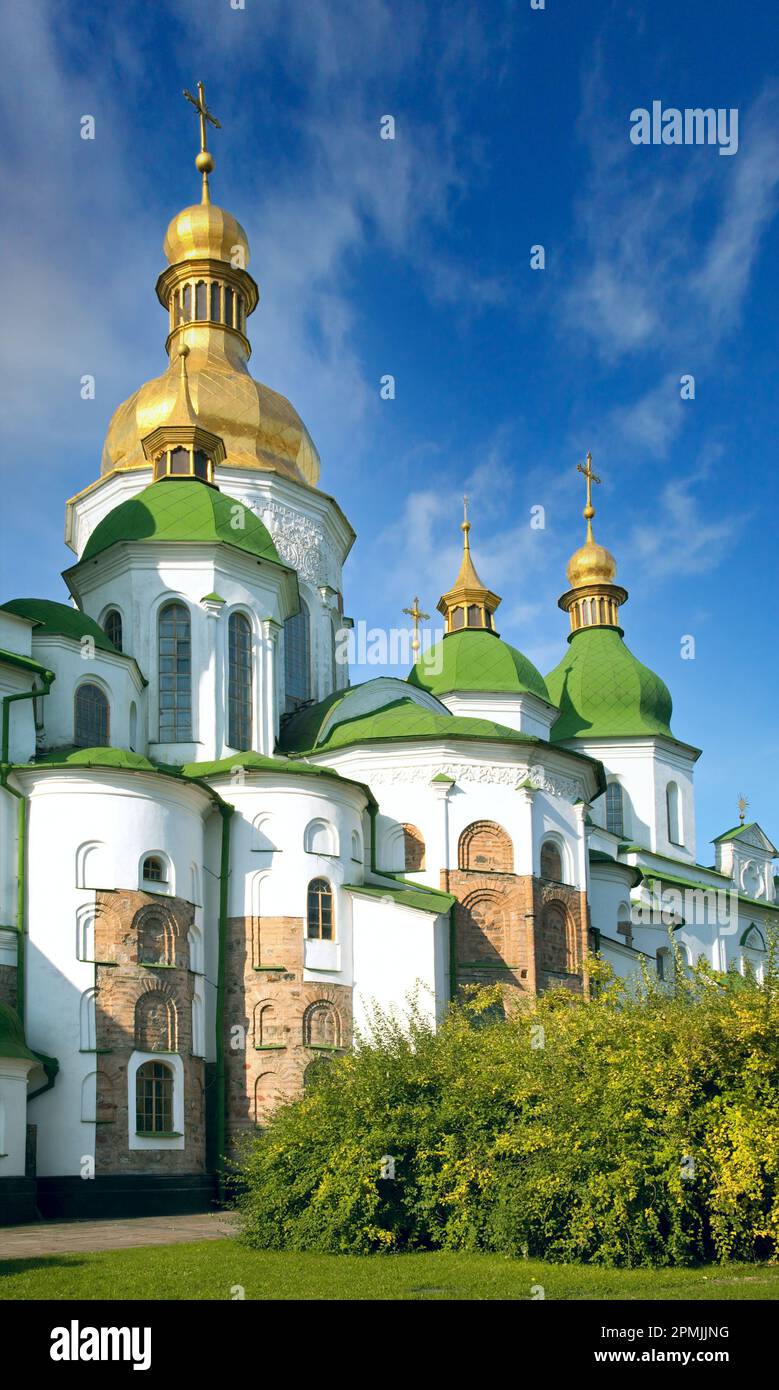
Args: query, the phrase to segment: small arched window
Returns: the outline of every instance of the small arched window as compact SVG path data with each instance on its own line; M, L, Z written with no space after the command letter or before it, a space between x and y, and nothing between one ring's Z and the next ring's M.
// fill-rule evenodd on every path
M161 742L189 741L192 737L191 654L191 628L188 610L182 603L170 603L161 610L159 620L159 736Z
M182 314L184 322L189 322L191 318L191 287L187 283L182 292Z
M154 1051L172 1052L176 1050L177 1020L175 1006L172 999L158 990L153 990L142 995L137 1002L135 1010L135 1036L136 1046L139 1050L147 1052Z
M123 648L123 634L122 619L120 613L115 609L111 609L105 616L103 624L103 628L106 635L117 651L122 652Z
M157 966L162 965L169 966L175 964L175 934L172 921L164 911L154 907L141 910L135 921L138 933L138 965Z
M680 795L678 784L674 782L668 782L666 789L667 827L669 841L676 845L682 845Z
M110 720L108 699L100 687L90 682L85 682L77 688L75 696L74 725L74 744L79 747L92 747L109 746Z
M606 792L606 827L609 832L619 836L624 836L624 804L622 787L616 781L608 784Z
M215 281L211 283L210 292L210 317L212 321L219 322L221 318L220 300L221 294L221 288L219 283Z
M309 939L334 940L333 903L333 895L331 886L325 878L316 878L309 883L307 898L307 935Z
M158 884L163 884L167 883L167 875L164 862L159 856L148 856L143 860L142 871L143 881Z
M199 280L195 287L195 318L202 321L207 319L207 288L205 282Z
M173 1130L173 1093L174 1081L172 1069L165 1063L149 1061L142 1064L136 1072L136 1132L141 1135L171 1134Z
M299 612L286 620L284 626L285 697L285 705L287 712L293 711L311 699L310 659L310 620L308 606L301 597Z
M224 321L227 326L232 326L233 322L233 314L234 292L231 287L225 287L224 294Z
M465 870L484 872L504 872L509 873L513 871L513 849L512 842L507 832L497 823L490 821L477 821L470 824L461 834L458 845L458 868Z
M541 878L560 883L564 881L562 857L560 849L554 841L547 840L541 847L540 862L540 874Z
M252 737L252 637L250 622L242 612L231 613L228 625L228 742L234 749L245 750L251 749Z

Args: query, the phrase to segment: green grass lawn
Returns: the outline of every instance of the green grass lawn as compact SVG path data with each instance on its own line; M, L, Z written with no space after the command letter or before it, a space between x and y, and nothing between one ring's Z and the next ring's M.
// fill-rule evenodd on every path
M756 1265L709 1266L693 1270L609 1270L586 1266L546 1264L487 1255L439 1253L365 1257L251 1251L228 1239L184 1244L0 1261L0 1299L228 1299L238 1296L234 1286L241 1285L246 1299L469 1300L532 1299L542 1285L546 1299L631 1300L779 1299L779 1267Z

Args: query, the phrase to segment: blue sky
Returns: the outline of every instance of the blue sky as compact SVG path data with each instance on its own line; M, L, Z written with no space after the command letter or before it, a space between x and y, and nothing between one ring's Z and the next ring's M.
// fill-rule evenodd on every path
M253 374L293 399L322 453L321 487L337 496L359 535L345 576L346 611L374 626L392 627L416 592L429 613L457 570L462 491L472 497L473 549L482 578L502 595L499 630L547 672L563 654L568 620L556 607L567 557L582 537L582 487L574 467L590 447L598 474L596 535L614 551L630 600L623 613L627 644L671 686L676 735L705 749L697 770L699 857L708 860L706 840L736 820L735 799L743 791L769 834L779 835L774 794L779 736L775 707L777 263L779 259L779 40L771 8L694 0L684 5L550 0L541 12L524 0L419 5L406 0L251 0L239 11L226 0L17 5L3 4L2 162L4 491L0 575L1 595L65 596L58 572L73 560L62 541L64 499L97 476L103 437L115 405L162 368L166 321L153 293L167 220L197 196L195 117L180 93L201 79L223 127L214 137L213 196L246 226L262 301L250 324ZM725 158L713 147L636 147L628 140L630 111L652 104L738 108L739 152ZM81 374L96 375L96 400L80 400ZM681 402L679 378L694 373L696 400ZM382 374L396 376L396 400L379 399ZM530 270L530 246L545 245L546 270ZM383 114L396 117L396 140L378 139ZM95 115L96 140L80 140L81 115ZM530 529L530 507L546 507L546 529ZM684 636L695 637L695 660L680 658Z

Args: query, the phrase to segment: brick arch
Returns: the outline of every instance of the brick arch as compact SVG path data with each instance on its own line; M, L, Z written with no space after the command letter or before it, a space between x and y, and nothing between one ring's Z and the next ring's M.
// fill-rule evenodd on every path
M256 1079L254 1085L254 1124L261 1126L265 1123L275 1108L281 1095L279 1087L279 1079L275 1071L264 1071Z
M576 927L572 916L563 902L555 899L546 903L542 909L540 925L540 937L538 953L538 963L541 970L557 973L576 973L579 968L576 932Z
M462 831L458 845L458 868L467 871L513 873L513 845L510 837L504 828L495 822L487 820L474 821Z
M280 1016L276 1000L269 997L264 997L255 1004L253 1011L253 1027L254 1045L260 1047L277 1046L285 1043L283 1022Z
M403 834L404 860L404 868L406 872L417 872L425 869L425 843L423 835L416 826L410 823L405 823L400 826Z
M479 959L485 952L491 950L503 957L505 951L509 917L508 904L505 895L489 889L482 889L468 895L459 906L460 932L463 948L467 958Z
M134 1017L135 1045L138 1050L176 1052L178 1043L178 1009L176 999L166 987L157 987L151 982L151 988L144 989L136 1001Z
M178 925L173 914L164 906L155 903L141 907L133 919L132 929L136 935L137 945L138 964L177 965L176 952Z
M306 1007L303 1018L303 1040L305 1046L342 1047L342 1027L340 1014L334 1003L326 999L316 999Z

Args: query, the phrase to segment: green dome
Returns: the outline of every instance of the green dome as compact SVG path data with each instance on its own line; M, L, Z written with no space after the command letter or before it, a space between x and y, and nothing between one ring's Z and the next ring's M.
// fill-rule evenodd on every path
M546 679L551 699L560 708L560 714L550 732L553 741L592 737L660 735L673 738L670 726L672 702L669 690L660 678L637 660L625 645L617 629L602 627L583 628L571 635L567 654Z
M437 696L455 692L472 691L495 693L530 693L550 703L550 696L544 678L523 654L490 632L465 629L447 635L430 649L414 666L408 676L409 683ZM435 670L443 659L440 674Z
M14 599L1 606L3 610L38 623L32 636L60 635L79 641L85 636L92 637L97 648L115 653L116 649L98 623L70 605L51 600L29 599Z
M90 537L81 558L82 562L90 560L118 542L223 542L263 559L280 564L279 557L267 528L259 518L241 502L200 481L187 480L164 480L151 484L135 497L120 504L99 523ZM234 524L239 516L243 524Z

